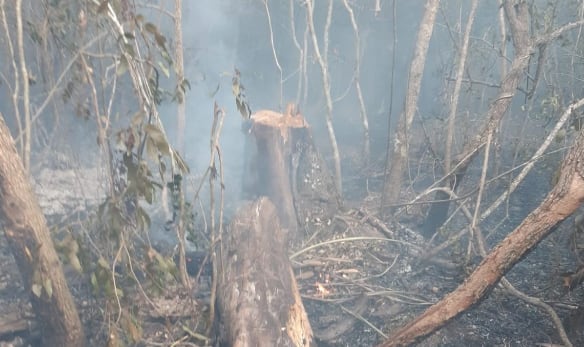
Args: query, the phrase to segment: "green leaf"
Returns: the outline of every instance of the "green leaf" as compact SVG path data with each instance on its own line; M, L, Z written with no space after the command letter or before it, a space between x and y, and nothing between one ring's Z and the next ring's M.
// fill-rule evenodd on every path
M33 273L33 283L40 283L41 281L41 275L39 270L37 269L35 269Z
M31 289L32 289L33 294L38 298L40 298L42 293L42 286L39 284L35 284L37 283L33 284Z
M163 62L158 62L158 64L160 68L161 69L163 74L168 78L170 77L170 70L165 66Z
M93 289L96 291L99 289L99 286L96 274L94 271L91 275L90 281Z
M190 80L184 79L183 78L181 85L181 86L183 90L183 92L187 93L186 92L187 88L189 89L187 90L191 90L191 85L189 81Z
M153 140L151 138L147 138L146 143L146 152L148 157L152 160L158 160L158 152L157 147Z
M154 35L154 34L158 33L158 29L153 23L149 22L148 22L144 24L144 29L148 32Z
M170 156L170 146L167 141L166 137L160 128L152 124L148 124L143 128L146 134L152 142L152 143L160 154ZM152 159L157 159L156 156ZM150 153L153 154L155 153Z
M143 111L137 111L133 116L131 120L131 123L132 127L136 127L140 125L143 121L144 120L145 112Z
M110 270L109 269L109 265L105 258L101 257L98 260L98 264L101 268Z
M51 298L53 293L52 282L50 279L45 279L44 283L43 281L43 286L46 293L49 299L50 298Z
M74 253L69 253L68 255L69 263L74 270L80 274L83 274L83 269L80 261L78 256Z
M181 173L186 174L190 173L190 169L187 164L180 155L177 151L173 150L173 155L175 162L175 163L181 172Z
M155 40L157 44L161 49L166 50L166 45L165 47L166 41L166 37L159 33L155 33L154 36Z
M151 124L147 124L144 128L145 132L155 143L155 144L166 143L166 139L164 134L160 128L155 125Z
M134 47L131 44L127 43L125 44L124 45L124 52L130 56L131 58L135 58L136 54L135 53Z
M153 201L153 195L154 197L153 190L151 187L146 187L143 192L144 197L147 203L151 205Z
M123 75L126 71L127 72L129 65L127 60L125 56L123 55L121 55L119 63L116 67L116 75L119 76Z
M151 219L150 217L144 209L138 206L137 213L138 220L144 230L150 228L151 224Z

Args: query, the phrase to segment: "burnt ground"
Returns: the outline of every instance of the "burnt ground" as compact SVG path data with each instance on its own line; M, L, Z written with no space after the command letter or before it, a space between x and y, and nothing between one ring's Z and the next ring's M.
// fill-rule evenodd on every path
M292 248L292 262L296 272L300 290L315 333L321 346L369 346L380 342L386 334L400 327L456 287L481 259L476 255L465 261L469 242L464 238L429 260L423 260L422 256L442 242L451 232L445 231L435 239L431 247L416 231L420 221L418 212L400 213L401 221L389 224L374 217L380 199L374 194L368 194L331 219L312 219L306 231L306 243ZM92 346L106 346L111 332L126 340L126 345L147 346L205 346L209 298L209 277L191 279L191 290L186 290L171 280L165 283L163 294L149 296L150 302L141 301L140 289L127 289L122 302L127 309L120 311L115 306L107 305L104 296L93 292L88 276L80 275L66 266L66 272ZM561 342L549 316L544 312L497 287L481 303L417 345L426 346L550 346ZM584 345L584 315L579 307L583 303L584 287L578 284L569 290L564 286L563 275L578 268L573 253L579 249L577 242L570 242L575 231L570 218L509 273L507 277L515 287L525 293L542 299L553 307L559 315L574 345ZM19 335L4 336L0 346L24 346L34 344L34 337L28 333L36 331L33 315L17 269L3 237L0 247L0 318L16 314L32 324ZM497 216L490 229L484 228L488 243L492 246L514 227L522 217L514 217L512 208L509 216ZM518 195L516 203L521 203L526 195ZM138 319L142 324L131 324Z

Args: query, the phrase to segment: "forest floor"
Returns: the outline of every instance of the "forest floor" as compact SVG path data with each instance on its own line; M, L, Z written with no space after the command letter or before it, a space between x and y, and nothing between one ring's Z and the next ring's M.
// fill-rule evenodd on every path
M308 230L305 243L291 250L291 258L305 306L320 346L371 346L383 340L383 334L396 330L455 288L480 261L478 256L467 259L468 240L464 238L451 247L427 260L422 256L445 239L440 234L430 246L416 231L420 216L404 216L401 222L386 224L373 216L380 201L376 194L369 194L330 220L313 220ZM203 276L196 281L191 278L191 288L187 290L169 281L164 293L149 302L140 302L139 290L127 293L124 297L134 299L132 316L141 318L141 325L132 324L124 310L104 305L104 298L93 294L89 277L65 268L91 346L108 346L108 335L122 330L111 330L112 322L123 328L126 338L136 342L125 345L148 346L204 346L209 302L209 277ZM482 302L418 344L424 346L547 346L562 344L554 326L546 313L514 296L498 286ZM568 243L573 231L572 221L568 220L517 265L506 277L516 288L529 295L539 297L552 306L559 315L574 345L584 345L584 286L580 284L571 290L566 289L562 276L577 267ZM0 335L0 346L32 346L39 337L29 334L37 330L28 298L29 293L23 286L14 260L2 234L0 238L0 306L0 329L9 317L26 321L30 326L15 334ZM512 229L513 222L488 235L489 245L493 245ZM154 304L157 310L144 310Z

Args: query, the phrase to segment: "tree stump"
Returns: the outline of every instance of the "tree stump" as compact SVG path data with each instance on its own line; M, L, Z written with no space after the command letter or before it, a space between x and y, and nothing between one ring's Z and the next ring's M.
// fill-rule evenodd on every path
M218 342L223 346L314 346L313 334L301 300L292 269L287 256L287 231L281 228L275 206L268 198L263 197L240 208L228 230L219 264L217 305L218 309Z
M291 103L284 114L267 110L262 110L255 113L250 117L249 132L255 141L254 153L246 153L250 158L251 165L246 168L246 188L249 197L266 196L270 198L277 208L282 226L290 231L294 239L299 225L304 225L315 216L322 218L326 216L332 216L340 206L340 197L336 190L333 179L315 146L309 125L304 118Z

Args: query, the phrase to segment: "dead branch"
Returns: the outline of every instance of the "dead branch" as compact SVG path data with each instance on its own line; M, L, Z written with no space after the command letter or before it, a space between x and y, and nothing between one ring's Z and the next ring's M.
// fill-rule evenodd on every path
M342 183L341 162L340 155L332 120L333 107L333 103L331 95L330 78L328 62L328 46L329 42L328 37L332 16L333 1L329 0L323 40L323 54L321 54L315 29L313 16L314 10L314 5L313 0L307 0L306 4L306 8L308 28L311 36L315 55L320 66L323 80L323 88L326 100L327 111L326 114L326 121L327 129L332 150L335 170L335 185L338 193L342 198Z
M379 346L385 347L409 345L414 341L433 332L461 313L467 310L490 292L496 283L526 254L530 251L550 232L551 228L566 218L578 208L584 199L584 163L581 159L584 152L584 131L579 134L574 145L568 154L562 165L560 178L558 183L539 206L511 233L495 247L468 278L453 292L431 307L413 321L397 331L385 342Z

